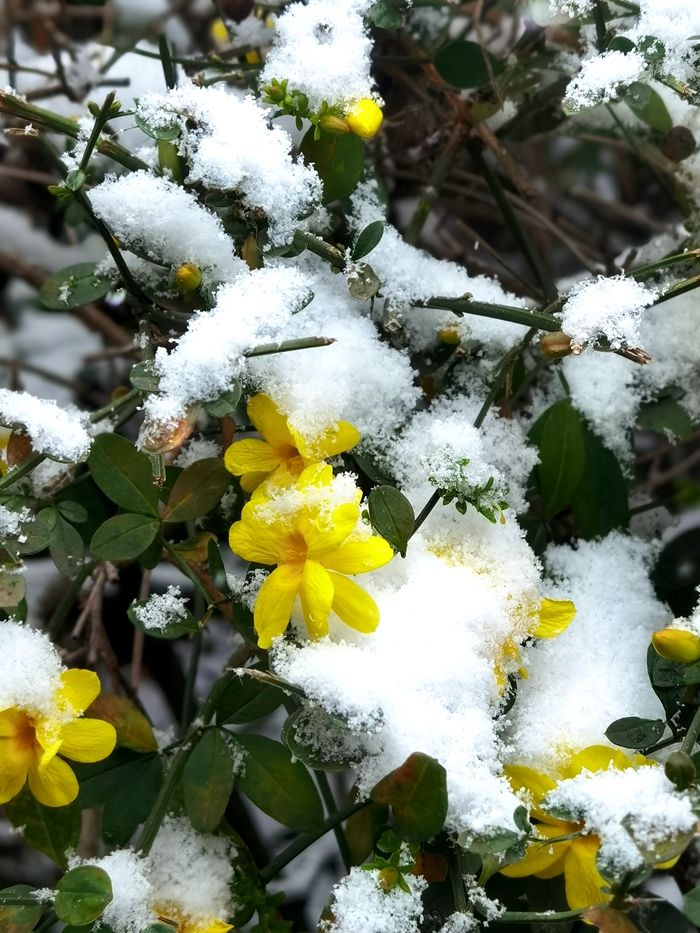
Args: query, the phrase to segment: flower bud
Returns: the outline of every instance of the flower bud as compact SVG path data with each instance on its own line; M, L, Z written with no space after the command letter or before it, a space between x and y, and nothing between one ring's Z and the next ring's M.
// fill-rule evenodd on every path
M665 763L664 768L666 776L679 790L683 790L687 788L695 781L696 775L696 767L691 757L685 752L679 750L671 753Z
M11 435L7 443L7 449L6 454L7 464L10 468L18 466L24 462L33 452L32 444L29 436L15 430Z
M258 269L262 264L261 252L254 234L249 234L242 243L240 247L241 258L245 261L249 269Z
M379 132L383 119L382 111L375 101L369 98L363 98L355 103L346 116L346 120L351 132L364 139L369 139L373 137Z
M326 114L319 119L319 124L324 131L334 135L347 134L351 132L350 126L344 118L330 114Z
M696 146L696 141L691 131L687 127L680 125L676 125L670 130L663 139L661 143L661 150L664 155L673 162L678 163L686 159L695 152Z
M399 873L397 869L392 867L385 867L379 872L378 881L380 887L386 892L390 891L395 887L398 882L399 877Z
M460 344L460 332L458 326L454 325L448 325L450 326L445 326L439 329L437 334L441 343L453 346Z
M179 266L175 273L175 281L178 288L183 292L190 292L194 291L200 286L202 278L200 269L192 263L187 262Z
M183 418L173 422L161 422L152 420L147 416L144 420L139 435L138 446L148 454L162 454L180 447L191 435L198 411L194 406Z
M550 359L560 359L572 354L571 338L562 332L551 332L542 337L540 341L540 347L544 355Z
M684 629L669 627L652 634L652 644L657 653L665 659L678 663L692 663L700 659L700 637L692 632Z

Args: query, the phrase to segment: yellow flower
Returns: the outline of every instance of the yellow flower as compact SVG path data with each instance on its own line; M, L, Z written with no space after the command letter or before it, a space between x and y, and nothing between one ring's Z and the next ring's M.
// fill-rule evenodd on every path
M224 933L235 928L231 925L214 917L205 919L188 917L179 909L168 905L154 907L154 911L160 920L171 926L179 933Z
M700 659L700 637L691 631L681 628L669 627L652 634L652 643L655 650L662 658L679 663L692 663Z
M525 766L511 765L504 770L515 792L524 791L530 802L531 815L537 822L535 828L537 835L530 843L523 859L500 870L504 875L515 878L533 875L540 878L551 878L564 873L566 896L570 909L580 910L607 902L612 896L606 889L609 884L597 869L596 858L600 842L596 834L587 834L560 841L552 841L584 830L584 824L555 819L541 807L544 797L557 786L552 777ZM624 752L604 746L593 745L586 748L571 757L557 776L561 779L571 778L585 770L592 772L606 770L611 766L621 770L654 763L640 755L627 756Z
M290 426L273 401L267 395L258 394L249 401L247 408L249 419L263 439L248 439L234 442L225 452L225 465L230 472L240 477L243 490L250 493L264 480L270 478L277 482L289 481L299 476L305 467L353 448L360 441L360 434L352 424L341 421L310 441Z
M363 139L369 139L373 137L379 132L383 119L382 111L375 101L370 98L362 98L354 104L346 115L346 121L351 131Z
M74 773L64 758L80 762L94 762L107 758L116 744L116 734L113 725L99 720L80 717L101 691L97 674L87 670L72 669L63 672L60 678L61 684L54 694L52 715L36 714L16 706L0 711L0 804L8 801L18 794L27 781L32 794L40 803L50 807L66 806L78 796L78 784Z
M5 428L0 426L0 452L6 449L8 445L12 433L11 429ZM6 475L8 467L5 459L0 456L0 477Z
M330 465L316 464L306 468L292 486L260 488L243 510L241 520L232 526L229 539L232 550L246 560L277 566L264 582L258 594L254 610L254 622L261 648L269 648L273 639L286 631L296 597L300 596L303 615L311 638L319 638L329 633L328 620L331 610L346 624L363 633L374 631L379 621L379 612L375 602L364 590L346 576L364 573L381 567L393 558L392 548L382 537L361 535L358 531L361 491L355 487L347 489L347 477L334 477Z
M529 636L538 639L552 639L563 633L572 621L576 613L576 608L571 600L555 600L544 598L540 602L539 611L533 614L534 627L530 627ZM506 686L509 669L513 670L513 662L520 662L520 646L515 637L510 637L503 643L499 656L495 659L494 666L496 679L499 690L502 693ZM527 679L528 675L527 669L521 666L517 672L522 678Z

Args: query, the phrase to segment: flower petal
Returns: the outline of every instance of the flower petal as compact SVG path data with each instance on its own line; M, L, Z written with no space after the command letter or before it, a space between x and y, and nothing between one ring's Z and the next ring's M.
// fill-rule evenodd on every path
M268 473L274 471L282 461L279 455L271 445L265 441L257 439L246 439L235 442L227 448L224 458L225 467L233 474L239 476L247 473L256 472Z
M116 732L113 725L102 720L87 718L81 718L65 725L62 731L63 740L60 749L60 754L65 757L80 762L96 762L108 757L114 749L116 742Z
M271 475L266 472L250 472L242 475L240 479L240 486L245 493L251 494L254 490L258 488L263 481Z
M309 633L312 638L318 638L328 634L328 619L334 595L334 588L329 573L321 564L313 560L306 560L303 569L301 592L302 609Z
M545 839L562 835L561 828L542 824L536 826L536 831L540 837L545 837L541 842L536 840L529 844L525 855L519 862L504 867L500 872L509 877L523 877L534 875L552 877L564 871L565 860L570 842L567 841L555 844L548 844Z
M60 674L61 685L56 694L56 702L60 709L67 704L75 714L80 714L92 703L99 694L101 689L99 678L95 672L82 669L70 669Z
M540 605L538 623L532 634L537 638L549 639L560 635L570 624L576 613L575 604L570 600L554 600L547 598L543 598Z
M345 574L358 574L368 572L383 566L393 559L394 552L389 543L379 536L371 536L364 539L348 540L331 553L323 556L323 563L330 570Z
M284 445L295 446L294 440L288 427L287 420L279 411L273 400L265 394L257 394L247 403L247 412L251 422L263 438L271 445Z
M28 770L33 760L32 746L21 739L21 728L26 725L27 716L16 708L0 712L0 804L5 803L14 797L22 788L26 780Z
M379 610L375 601L365 590L352 580L337 573L330 573L334 591L332 606L333 610L345 624L362 633L370 633L376 629L380 620Z
M611 899L611 895L602 890L608 884L596 867L596 856L599 846L599 840L594 836L585 836L571 841L564 864L566 897L570 908L575 911L598 905Z
M316 462L335 456L356 446L361 438L360 433L354 425L345 421L339 421L319 435L308 441L298 432L292 429L295 444L301 455L307 460Z
M271 526L246 517L244 508L244 514L242 520L234 523L229 532L229 544L232 551L246 560L264 564L274 564L278 562L279 556L279 537Z
M30 767L28 774L29 787L35 798L45 806L56 807L64 806L72 802L78 796L78 783L74 773L68 764L59 757L55 757L44 767L35 764Z
M652 642L655 650L662 658L678 663L692 663L700 659L700 637L689 631L677 628L666 628L652 634Z
M357 524L360 515L359 506L353 503L346 503L334 509L330 517L324 520L323 516L313 519L308 516L303 516L297 524L305 539L310 557L315 558L324 557L323 562L325 566L325 554L337 550L353 531Z
M254 622L258 637L259 647L266 649L270 647L274 638L282 634L288 625L293 605L301 586L302 578L300 565L284 565L278 567L265 580L258 593L254 609Z
M642 763L647 760L640 756L635 756L635 761L620 750L602 745L593 745L585 748L571 758L564 769L563 776L567 778L576 776L584 770L594 772L606 770L612 765L619 770L624 770Z
M525 791L533 808L537 808L547 794L555 788L555 782L545 774L523 765L509 765L505 767L504 772L514 792Z

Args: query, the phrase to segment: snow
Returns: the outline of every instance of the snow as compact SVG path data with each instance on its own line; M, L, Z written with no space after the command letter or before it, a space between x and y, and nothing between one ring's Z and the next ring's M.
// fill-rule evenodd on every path
M380 886L378 869L366 870L354 866L348 875L334 886L332 907L333 921L321 921L319 929L324 933L419 933L423 912L421 896L428 883L420 876L404 875L410 890L410 894L396 887L387 892Z
M109 875L112 886L112 899L103 912L96 928L99 931L103 923L116 933L140 933L157 920L157 916L151 908L152 891L147 872L147 860L129 849L118 849L104 857L86 863L104 870ZM84 863L79 859L73 858L70 864L72 868Z
M622 275L610 277L599 276L591 280L584 280L573 287L568 295L561 312L562 329L580 348L603 339L613 348L639 346L641 317L645 308L652 304L657 297L655 292L632 278Z
M34 452L43 454L54 459L74 462L85 460L88 454L91 442L86 426L87 417L71 406L59 407L55 401L39 399L29 393L0 388L0 423L6 427L22 427L30 439Z
M0 656L3 660L3 675L0 679L0 710L18 707L33 715L53 715L55 711L54 694L60 686L60 678L63 668L58 653L46 635L14 621L0 622Z
M199 437L195 437L190 439L180 452L174 462L174 465L184 469L202 459L219 458L222 454L222 450L220 445L214 438Z
M34 516L30 509L24 507L18 510L12 510L0 504L0 543L5 538L12 537L16 537L21 534L23 525L34 520Z
M152 594L144 605L134 606L133 613L147 630L164 631L168 626L186 619L188 612L186 598L182 597L180 587L171 584L163 594Z
M617 95L621 86L637 80L642 76L646 65L644 58L638 53L633 51L625 53L617 50L611 50L583 61L580 69L567 88L565 102L572 110L590 107L613 100Z

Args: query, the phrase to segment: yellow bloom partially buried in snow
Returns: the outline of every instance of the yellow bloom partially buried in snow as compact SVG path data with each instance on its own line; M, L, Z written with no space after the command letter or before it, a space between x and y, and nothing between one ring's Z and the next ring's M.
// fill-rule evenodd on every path
M86 670L71 669L60 674L60 685L54 693L52 714L37 714L19 707L13 707L0 711L0 804L7 802L17 795L27 782L33 795L40 803L50 807L66 806L78 796L78 785L75 774L64 758L80 762L96 762L109 756L116 744L116 732L112 725L101 720L82 718L82 714L100 692L100 684L96 673Z
M265 485L258 490L243 510L241 518L230 530L230 548L244 559L277 567L262 584L254 608L254 621L261 648L269 648L273 639L286 631L296 599L300 596L302 612L311 638L321 638L329 632L328 620L332 610L346 625L365 633L373 631L379 623L379 611L372 597L348 577L377 569L392 560L393 550L383 538L363 533L359 507L361 493L347 476L334 477L330 465L316 464L305 469L293 485L278 487Z
M547 598L543 598L540 603L538 611L532 614L532 623L529 627L528 636L537 639L552 639L563 633L572 621L576 613L575 604L570 600L555 600ZM520 645L516 638L510 637L503 644L500 655L495 659L494 666L496 680L501 694L505 688L509 671L513 673L513 662L520 662ZM520 666L516 672L526 680L528 676L527 668Z
M503 874L514 879L531 875L545 879L564 874L566 898L571 910L581 910L608 902L611 898L607 881L598 870L596 862L600 841L596 834L577 835L573 838L557 840L584 831L584 824L556 819L542 808L543 798L557 786L553 777L525 766L511 765L504 770L515 792L524 792L530 804L531 816L536 822L534 829L535 834L523 859L500 870ZM606 770L610 767L621 770L655 764L637 753L631 757L620 751L604 746L593 745L586 748L569 758L560 770L558 779L572 778L584 771L596 772Z
M231 925L216 918L204 919L198 918L194 919L187 916L180 910L167 905L161 907L157 905L153 908L160 920L164 921L177 933L224 933L235 928Z
M360 441L360 433L350 422L340 421L314 438L307 438L291 427L272 399L263 394L258 394L249 401L247 408L249 419L263 439L247 439L234 442L225 452L225 465L230 472L241 477L241 486L245 492L252 492L260 483L269 478L276 482L287 482L299 476L305 467L351 449Z
M700 636L691 630L673 626L652 633L652 643L655 650L662 658L678 663L692 663L700 659Z

